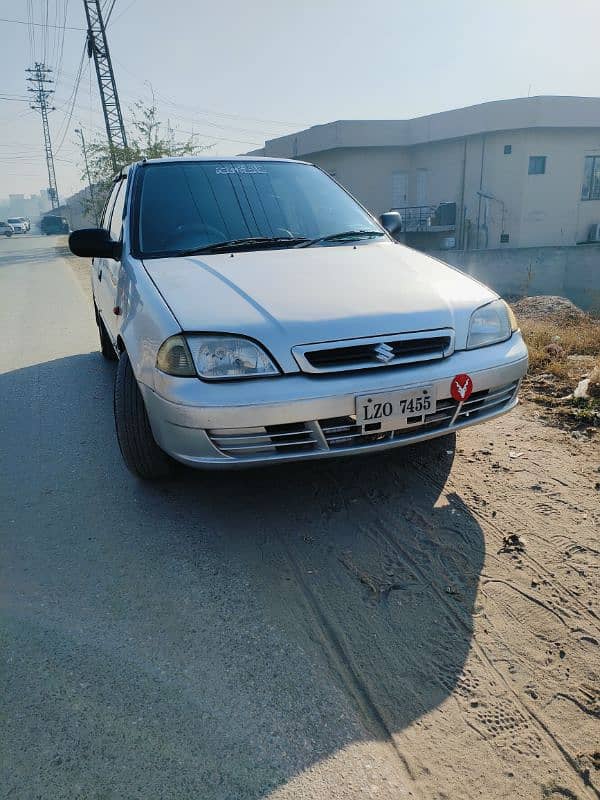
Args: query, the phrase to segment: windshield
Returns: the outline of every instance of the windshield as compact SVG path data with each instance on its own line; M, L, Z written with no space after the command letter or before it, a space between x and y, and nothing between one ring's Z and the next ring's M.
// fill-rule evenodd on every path
M19 218L8 218L8 223L12 224L21 222L21 219Z
M255 239L247 245L257 248L270 246L268 240L276 240L277 246L285 246L286 238L292 243L308 242L349 231L356 231L359 239L364 231L366 241L373 231L381 235L381 230L369 215L334 181L318 168L303 163L258 161L193 161L149 165L143 169L139 219L139 250L145 258L178 254L191 249L200 249L221 243Z

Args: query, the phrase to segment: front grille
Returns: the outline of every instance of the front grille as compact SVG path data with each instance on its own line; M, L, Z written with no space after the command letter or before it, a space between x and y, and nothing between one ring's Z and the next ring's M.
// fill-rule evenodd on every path
M420 435L450 431L461 424L484 416L492 410L500 411L513 400L520 382L516 381L506 386L473 393L468 400L460 405L452 398L438 399L435 413L428 415L423 420L398 430L381 432L363 429L352 415L281 425L262 427L207 430L208 438L220 452L239 461L258 458L265 459L330 451L409 440Z
M380 432L375 431L364 433L361 425L357 425L353 416L326 419L318 421L330 449L368 444L411 437L417 432L425 432L434 431L448 427L455 414L458 403L451 399L437 401L436 412L425 417L423 422L413 424L399 430Z
M324 373L420 363L444 358L453 352L454 334L450 328L441 330L400 334L362 339L297 346L293 348L293 353L303 371L311 373Z
M291 423L263 427L228 429L215 429L207 431L209 438L215 447L225 454L241 459L259 455L264 456L283 454L292 454L306 452L317 448L317 437L313 427L308 423Z
M492 409L506 405L512 400L518 388L519 382L517 381L506 386L480 392L474 392L462 405L457 417L457 422L482 416Z

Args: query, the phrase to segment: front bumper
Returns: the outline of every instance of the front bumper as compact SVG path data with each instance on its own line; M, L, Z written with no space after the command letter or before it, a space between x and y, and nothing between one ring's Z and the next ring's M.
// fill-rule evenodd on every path
M190 466L231 467L293 460L345 456L390 448L434 438L506 413L517 404L518 386L527 369L527 350L518 332L508 342L477 350L456 352L449 358L420 365L314 377L301 373L276 378L216 383L206 383L197 379L173 378L158 373L154 390L142 383L141 388L154 435L160 447L177 460ZM367 393L430 385L434 385L437 398L437 412L408 427L383 433L363 430L355 421L355 396ZM465 403L458 403L452 399L450 389L454 375L468 373L473 381L473 394Z

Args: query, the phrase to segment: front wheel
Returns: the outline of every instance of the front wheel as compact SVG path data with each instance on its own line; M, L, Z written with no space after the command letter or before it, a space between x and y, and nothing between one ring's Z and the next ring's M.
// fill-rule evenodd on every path
M165 477L171 472L172 461L158 446L153 435L141 393L139 388L128 357L124 351L120 356L116 374L114 393L114 413L117 437L122 455L126 465L131 472L141 478L149 480Z

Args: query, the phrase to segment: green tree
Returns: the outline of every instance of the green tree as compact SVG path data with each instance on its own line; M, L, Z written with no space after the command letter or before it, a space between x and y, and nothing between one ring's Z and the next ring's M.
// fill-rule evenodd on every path
M195 155L208 149L213 146L199 144L193 135L183 140L178 139L176 130L159 119L157 107L139 101L133 106L128 132L128 146L124 148L116 148L114 154L119 169L128 164L147 158L157 158L167 156L176 156ZM110 191L115 172L110 148L104 136L99 135L86 143L87 155L91 180L94 187L94 198L87 196L82 201L84 213L91 219L100 218L106 199ZM82 177L87 180L85 172Z

